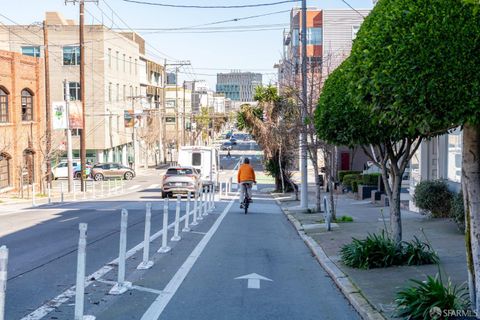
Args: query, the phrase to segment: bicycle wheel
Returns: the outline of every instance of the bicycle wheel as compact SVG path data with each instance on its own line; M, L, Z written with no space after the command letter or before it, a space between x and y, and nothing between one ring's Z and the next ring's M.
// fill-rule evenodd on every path
M245 199L244 202L244 213L247 214L248 212L249 201Z

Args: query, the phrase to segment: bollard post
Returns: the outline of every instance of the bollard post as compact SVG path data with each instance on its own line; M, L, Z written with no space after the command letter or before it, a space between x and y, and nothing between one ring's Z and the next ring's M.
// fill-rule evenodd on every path
M125 293L133 285L129 282L125 281L125 272L126 256L127 234L128 212L126 209L122 209L121 216L120 239L119 250L118 267L118 271L117 282L114 286L109 292L109 294L114 295L119 295Z
M193 220L191 224L193 226L199 225L198 224L197 220L198 202L198 192L196 189L194 192L194 205L193 216Z
M175 218L174 229L174 235L171 239L171 241L180 241L181 239L181 237L179 235L180 213L180 206L181 196L179 195L177 195L176 208Z
M126 181L123 181L122 179L121 188L121 193L124 194L125 193L125 189L124 189Z
M5 312L5 305L6 289L7 282L8 260L8 248L5 246L1 246L0 249L0 320L4 320Z
M203 192L203 194L202 194L204 198L203 203L204 201L203 208L203 216L207 216L208 214L207 209L208 211L208 200L207 195L208 189L207 187L207 192Z
M60 194L61 192L60 197L60 202L63 203L64 201L64 193L63 189L64 190L63 186L63 182L61 182L60 187Z
M149 251L150 241L151 219L151 203L147 203L146 206L145 228L144 239L143 256L143 260L137 267L137 269L141 270L145 270L150 268L154 265L153 261L149 260Z
M74 320L95 319L95 317L91 316L84 316L85 275L86 257L86 246L87 228L88 228L86 223L79 223L79 237L77 257L77 264L76 287L75 301L74 316Z
M160 249L156 252L162 253L166 253L170 251L172 249L167 245L168 225L168 216L169 202L168 198L166 198L163 205L163 222L162 245Z
M73 184L73 201L76 201L76 184L74 179Z
M210 210L213 211L215 206L214 204L215 198L215 185L212 185L211 188L210 196L211 200L210 205Z
M35 207L36 206L35 193L35 185L32 181L32 207Z
M191 231L191 230L189 226L190 207L191 196L191 192L189 190L187 196L186 208L185 213L186 211L185 220L185 224L183 229L182 230L183 232L187 232Z
M84 181L83 184L84 188L82 189L84 190L83 193L83 200L86 200L87 186L87 181Z
M118 193L117 186L117 179L114 179L113 181L114 183L113 194L117 194Z
M48 205L49 204L53 203L52 202L51 195L51 188L49 183L47 187Z
M199 221L203 220L202 214L203 206L203 199L202 194L203 186L198 192L199 205L197 209L197 220L199 220Z

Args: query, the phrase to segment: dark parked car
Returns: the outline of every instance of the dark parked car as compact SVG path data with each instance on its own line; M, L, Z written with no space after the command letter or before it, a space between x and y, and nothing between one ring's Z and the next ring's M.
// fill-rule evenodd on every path
M108 179L116 179L121 178L119 179L132 180L135 176L135 171L129 167L116 163L99 163L94 165L91 171L92 178L97 181Z
M232 142L228 141L229 142L224 142L221 146L221 150L232 150L233 144Z

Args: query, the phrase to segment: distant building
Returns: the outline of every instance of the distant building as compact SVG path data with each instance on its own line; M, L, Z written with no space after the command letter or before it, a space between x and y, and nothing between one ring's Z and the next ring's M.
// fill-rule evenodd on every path
M167 85L176 85L177 83L177 78L176 74L172 72L168 72L166 76Z
M6 51L0 51L0 177L0 193L11 191L18 191L34 183L38 187L42 180L44 171L45 135L45 109L43 72L44 68L42 59L22 55L18 53Z
M262 85L262 74L258 73L246 72L235 71L228 73L218 73L217 76L216 92L224 94L226 98L236 101L249 102L254 100L255 88Z

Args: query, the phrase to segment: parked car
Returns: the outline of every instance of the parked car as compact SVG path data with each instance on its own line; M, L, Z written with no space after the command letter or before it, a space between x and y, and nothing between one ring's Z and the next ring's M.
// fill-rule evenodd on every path
M228 141L226 142L225 142L221 145L220 149L223 150L232 150L233 144L232 142Z
M61 161L61 162L54 166L51 170L52 179L67 178L68 178L68 165L67 161ZM80 160L74 160L72 161L73 173L73 177L76 178L80 178L81 176L81 165ZM86 166L86 175L88 176L90 175L92 166L88 164Z
M132 168L116 163L99 163L94 165L91 171L91 175L94 180L97 181L108 179L113 179L117 178L128 180L132 180L135 176L135 172Z
M233 144L231 145L236 145L237 143L237 139L232 137L232 139L231 137L229 141Z
M201 174L193 167L189 167L185 166L183 167L172 167L168 168L162 180L162 198L175 194L187 194L189 191L192 192L201 188L202 185L201 180Z

